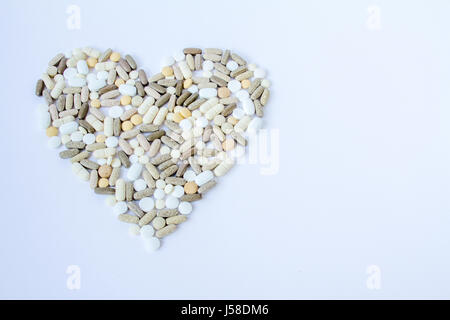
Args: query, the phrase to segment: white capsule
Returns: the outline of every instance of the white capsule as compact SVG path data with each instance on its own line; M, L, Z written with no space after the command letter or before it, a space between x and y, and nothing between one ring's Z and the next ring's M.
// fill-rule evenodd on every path
M143 166L138 162L135 163L134 162L128 170L127 174L127 178L131 181L133 181L139 178L142 172Z
M126 192L125 181L122 179L120 178L116 181L115 186L116 186L115 191L115 199L118 201L124 201L126 196Z
M217 89L213 88L203 88L199 90L199 97L202 98L212 98L217 96Z
M214 178L214 175L212 171L208 170L207 170L205 171L204 171L195 177L195 183L199 186L201 186L205 184Z
M119 86L119 92L123 95L127 95L132 97L136 95L136 87L128 84L123 84Z
M78 73L85 75L87 75L89 72L89 68L87 64L86 60L79 60L77 63L77 67Z
M72 171L80 180L84 181L88 181L89 179L89 173L80 163L76 162L72 164Z
M71 135L70 134L78 130L78 123L74 121L72 121L61 125L59 129L59 131L62 135L67 134Z

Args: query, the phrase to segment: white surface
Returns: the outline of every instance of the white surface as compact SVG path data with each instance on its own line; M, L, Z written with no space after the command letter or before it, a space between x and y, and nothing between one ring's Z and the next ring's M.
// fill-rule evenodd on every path
M140 2L76 1L81 9L81 30L67 30L66 24L68 1L6 1L1 12L2 107L1 117L3 228L0 237L0 298L320 298L450 298L449 260L450 130L450 48L448 40L448 1L228 1L227 6L236 10L223 25L205 12L221 13L223 2ZM100 195L96 195L71 173L69 162L58 158L57 151L46 148L47 136L38 127L34 110L42 100L34 96L35 81L45 69L48 60L58 52L90 44L101 50L110 47L132 54L139 65L152 74L158 72L161 58L188 46L231 48L266 70L273 85L265 120L267 127L280 129L280 169L276 175L261 175L258 165L238 166L232 169L202 201L196 202L188 221L162 243L160 251L148 255L139 238L128 237L128 225L119 223ZM368 290L366 268L376 264L381 270L381 290ZM370 31L366 26L369 5L381 7L381 30ZM68 290L66 269L71 265L80 266L81 286L79 290Z

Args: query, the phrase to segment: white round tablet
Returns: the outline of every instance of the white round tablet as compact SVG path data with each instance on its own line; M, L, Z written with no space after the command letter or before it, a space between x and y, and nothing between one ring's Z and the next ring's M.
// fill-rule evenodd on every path
M180 121L179 125L181 128L181 129L185 131L191 129L193 125L192 124L191 120L187 119L184 119Z
M196 173L192 170L188 169L183 175L183 177L187 182L194 181L196 176Z
M106 146L109 148L114 148L118 146L118 138L114 136L110 136L112 137L108 137L105 141Z
M235 94L238 99L242 101L243 100L249 98L249 92L246 90L242 90L242 89L240 90Z
M159 249L160 245L160 241L159 239L155 237L150 237L152 238L143 238L144 240L144 247L147 252L153 252Z
M154 207L154 201L153 199L149 197L145 197L139 201L139 206L143 211L147 212L151 211Z
M164 189L156 189L154 192L153 197L158 200L164 198L166 194L165 195Z
M126 202L122 201L121 201L119 202L118 202L114 205L113 210L116 215L118 215L126 213L128 210L128 208Z
M205 60L203 63L203 70L210 71L214 69L214 65L212 61L208 60Z
M230 91L234 93L240 90L241 88L241 82L237 80L231 80L228 84L227 86Z
M237 69L238 68L238 64L235 61L231 60L227 62L226 66L228 70L233 71Z
M143 238L151 238L154 234L154 229L150 224L146 224L148 225L144 225L140 230L140 233Z
M173 196L177 198L179 198L183 196L184 194L184 188L182 186L178 185L176 186L175 186L171 194Z
M123 114L124 110L121 106L112 106L114 107L110 107L108 113L111 118L118 118Z
M192 204L189 202L181 202L178 207L179 212L182 214L190 214L192 211Z
M140 235L140 229L139 225L134 224L134 225L129 226L129 227L128 231L130 236L136 236Z
M91 144L95 143L96 139L95 135L91 133L87 133L89 134L85 134L83 138L83 142L88 145Z
M147 183L142 179L138 179L133 182L133 184L134 190L138 192L139 191L145 190L147 187Z
M173 196L169 195L166 199L165 203L167 208L170 209L174 209L178 207L179 203L179 199Z
M51 137L48 141L48 145L49 147L54 149L58 148L61 144L61 138L58 136L55 136Z

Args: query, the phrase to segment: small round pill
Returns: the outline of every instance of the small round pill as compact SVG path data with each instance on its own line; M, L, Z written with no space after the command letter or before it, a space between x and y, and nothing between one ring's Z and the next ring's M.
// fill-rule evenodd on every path
M160 179L159 178L156 182L156 187L159 189L164 189L166 185L166 182L164 180Z
M149 238L153 237L154 233L154 228L149 224L142 226L140 230L140 233L143 238Z
M154 192L153 197L158 200L161 199L163 199L165 196L166 195L164 191L164 188L161 189L157 188Z
M149 197L145 197L139 201L139 206L143 211L147 212L151 211L154 207L155 204L153 199Z
M51 126L46 129L46 135L49 137L57 136L59 131L58 128Z
M166 224L165 219L162 217L158 217L160 216L156 217L155 217L152 222L153 227L157 230L162 229Z
M140 114L136 114L132 116L130 120L131 120L131 121L134 125L138 125L142 123L143 119L141 115Z
M196 181L188 181L184 186L184 190L186 194L192 194L196 193L198 189L198 185L194 182Z
M164 189L165 194L169 194L173 191L174 187L172 184L167 184Z
M134 164L134 163L138 163L139 161L139 157L136 155L134 154L129 157L130 162Z
M183 186L179 185L178 185L174 187L172 192L171 195L177 198L179 198L183 196L185 192L184 191L184 190Z
M157 199L155 203L155 208L157 209L161 209L165 208L165 200L163 199Z
M150 237L152 238L145 238L144 243L144 247L147 252L153 252L159 249L160 247L160 241L159 239L155 237Z
M191 182L189 181L194 181L196 176L196 174L193 170L189 169L183 174L183 177L186 181Z
M131 97L127 95L123 95L120 99L120 104L123 106L129 105L131 102Z
M90 103L92 107L96 108L100 108L101 107L101 103L100 100L96 99L92 99Z
M166 199L166 207L169 209L174 209L178 207L179 203L179 199L173 196L169 195Z
M221 98L227 98L229 97L231 93L229 88L225 87L220 87L218 90L218 97Z
M144 155L145 151L142 147L138 146L140 147L136 147L134 151L134 154L138 156L139 157L143 155Z
M106 139L106 136L104 134L100 134L96 136L96 142L100 143L104 143Z
M251 84L250 80L246 79L241 81L241 86L243 89L247 89L249 88Z
M139 192L140 191L145 190L147 188L147 184L146 184L145 180L142 179L138 179L133 182L133 184L134 190Z
M116 215L118 215L126 213L128 210L128 208L126 202L122 201L115 203L113 210Z
M100 180L99 178L98 185L100 188L104 188L109 186L109 180L105 178L101 178Z
M229 90L233 93L237 92L241 89L241 85L240 81L236 80L231 80L228 84L227 86Z
M91 133L90 133L83 135L83 142L88 145L91 144L93 144L95 141L95 135Z
M118 146L118 138L114 136L110 136L112 137L108 137L105 141L106 146L109 148L114 148Z
M119 61L121 57L120 53L116 52L112 52L114 53L111 53L110 58L110 60L114 62L118 62Z
M124 121L121 126L123 131L128 131L132 129L134 127L131 121L127 120L128 121Z
M116 203L117 201L114 195L110 195L106 197L105 202L107 205L113 207Z
M212 61L208 60L205 60L203 63L203 70L208 71L210 71L214 69L214 65Z
M172 67L168 66L164 66L166 67L163 67L161 73L166 77L172 76L174 73Z
M61 144L61 138L58 136L52 136L54 137L50 137L50 139L48 141L48 145L49 147L54 149L58 148Z
M140 234L140 228L139 226L134 224L134 225L129 226L128 231L130 236L139 236Z
M185 214L186 215L191 213L192 211L192 204L189 202L184 202L186 201L179 203L178 209L181 214Z
M99 176L103 178L109 178L112 172L112 167L109 165L103 165L99 167L98 172Z
M160 152L162 155L166 154L170 154L171 150L169 147L164 145L164 147L163 145L160 149Z
M264 78L266 74L265 70L264 70L260 68L256 68L254 71L254 77L257 78Z
M227 69L231 71L233 71L237 69L238 68L238 64L235 61L231 60L226 64Z

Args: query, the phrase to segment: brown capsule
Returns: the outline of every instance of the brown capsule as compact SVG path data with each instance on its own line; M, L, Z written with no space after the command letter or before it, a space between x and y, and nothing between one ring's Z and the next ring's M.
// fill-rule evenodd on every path
M61 151L59 154L60 158L65 159L71 158L78 154L80 151L77 149L69 149L67 150Z
M187 107L191 104L199 97L199 94L198 93L194 93L188 97L183 103L184 108L185 107Z
M168 93L166 93L160 97L155 103L155 106L159 107L167 103L170 98L170 94Z
M200 187L199 186L198 193L200 194L204 194L215 186L218 183L214 180L212 180L208 182Z
M137 224L138 224L139 220L140 219L136 216L128 214L120 214L118 217L119 220L126 223Z
M103 187L105 188L100 187L96 187L94 190L95 193L98 194L103 194L114 195L115 193L115 189L110 187Z
M126 202L127 201L133 201L134 190L132 182L126 182L125 187Z
M127 54L125 57L126 60L128 64L131 68L131 69L135 70L137 67L137 65L134 59L131 55Z
M44 83L42 79L39 79L36 84L35 90L35 94L38 96L42 96L42 93L44 89Z
M145 214L144 215L139 221L139 224L141 227L148 224L155 218L157 214L155 209L152 210Z
M154 132L147 136L147 140L150 142L154 141L153 140L161 138L166 133L165 130L159 130L155 132Z
M202 195L197 193L193 194L187 194L183 195L180 199L180 201L192 202L193 201L200 200L202 197Z
M184 91L186 92L183 92L179 98L178 98L176 102L177 106L179 106L183 104L187 98L191 96L192 94L192 93L188 91Z
M190 54L194 55L203 53L202 52L202 49L198 48L185 48L183 51L184 54Z
M83 102L80 109L78 113L78 118L84 120L88 112L89 108L88 104L87 102Z
M157 230L155 234L157 238L162 238L166 236L175 231L176 227L176 225L174 224L170 224L159 230Z
M143 85L147 85L148 83L148 79L145 71L141 69L139 69L138 74L139 79L142 84Z
M121 68L126 72L129 73L131 71L131 67L127 61L128 60L122 59L120 59L118 63Z
M144 97L145 95L145 90L143 85L140 81L136 81L135 84L137 91L137 92L140 97Z
M126 153L122 150L121 149L118 153L118 157L120 160L122 165L123 165L127 168L129 168L131 165L131 163Z

